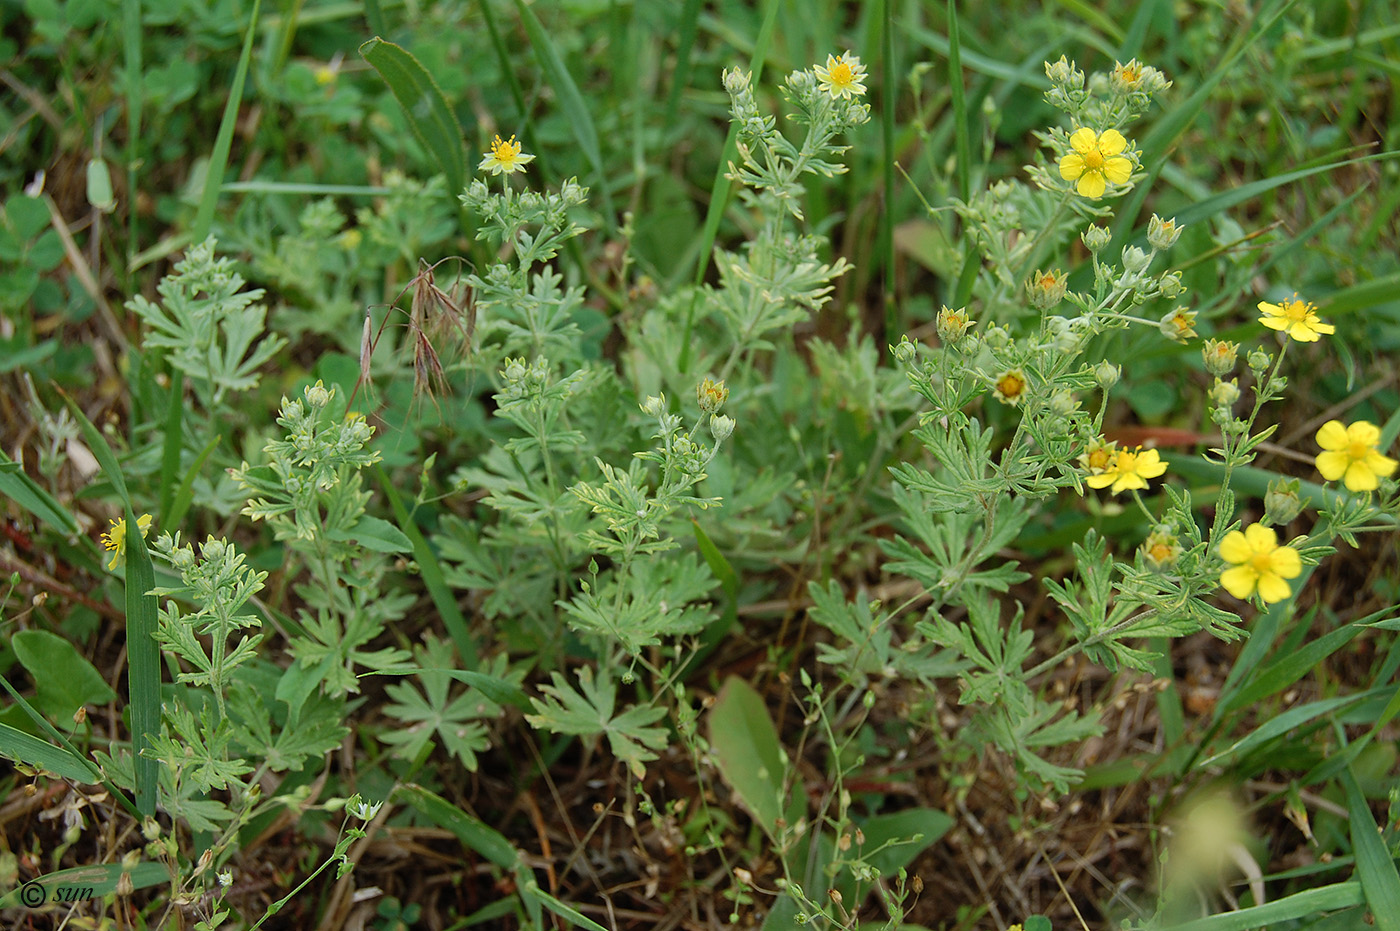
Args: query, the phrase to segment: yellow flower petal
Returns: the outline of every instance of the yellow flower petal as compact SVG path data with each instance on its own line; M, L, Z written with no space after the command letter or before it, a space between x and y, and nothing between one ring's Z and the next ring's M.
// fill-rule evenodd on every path
M1271 572L1283 578L1294 578L1301 574L1302 568L1300 556L1296 550L1288 546L1280 546L1269 555Z
M1227 562L1238 564L1247 562L1253 554L1244 534L1239 531L1231 531L1222 541L1219 548L1220 555Z
M1097 142L1100 152L1106 156L1117 156L1125 150L1127 142L1124 136L1116 130L1110 129L1099 135Z
M1367 421L1358 421L1346 428L1346 437L1349 442L1362 444L1368 446L1378 446L1381 436L1379 428L1375 425Z
M1249 526L1245 531L1245 538L1254 554L1271 550L1277 546L1277 534L1273 529L1257 523Z
M1347 447L1350 437L1350 431L1340 421L1332 420L1324 424L1317 433L1315 438L1318 445L1325 450L1338 451L1343 450Z
M1378 476L1387 477L1396 471L1399 464L1396 460L1374 451L1365 458L1366 467Z
M1240 599L1247 599L1254 591L1258 581L1258 574L1248 566L1238 566L1225 571L1220 578L1221 585L1233 596Z
M1087 127L1082 127L1074 132L1069 139L1070 145L1081 154L1086 154L1094 150L1098 139L1093 130Z
M1378 477L1366 465L1364 461L1352 461L1345 471L1344 482L1347 489L1353 491L1372 491L1378 487Z
M1111 157L1106 160L1104 167L1104 173L1109 181L1120 184L1128 181L1131 176L1132 164L1128 159L1120 157Z
M1080 195L1093 199L1098 199L1103 195L1106 189L1106 185L1102 172L1086 172L1079 177L1077 184L1077 191Z
M1085 163L1082 155L1071 153L1062 157L1059 163L1060 176L1066 180L1075 180L1082 176L1085 171Z
M1266 603L1273 603L1287 599L1291 594L1291 587L1282 578L1272 573L1263 573L1258 580L1258 588L1261 599Z
M1326 481L1336 481L1346 474L1350 464L1350 460L1346 453L1341 451L1326 451L1316 456L1316 467Z

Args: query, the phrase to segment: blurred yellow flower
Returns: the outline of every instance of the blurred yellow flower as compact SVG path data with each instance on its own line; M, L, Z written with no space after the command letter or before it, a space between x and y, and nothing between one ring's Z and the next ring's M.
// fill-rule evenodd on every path
M1116 494L1127 489L1142 489L1148 486L1147 479L1159 477L1167 470L1167 464L1163 462L1155 449L1144 450L1138 447L1132 450L1124 449L1117 451L1110 465L1103 472L1086 477L1086 484L1095 489L1111 486L1111 493Z
M826 66L816 65L814 70L824 90L828 92L832 98L846 98L852 95L862 96L867 92L864 83L865 69L858 57L851 55L849 51L838 57L828 55Z
M1339 421L1333 420L1324 424L1316 435L1316 441L1323 450L1316 458L1317 469L1328 482L1343 479L1345 486L1351 491L1369 491L1378 488L1378 478L1390 476L1397 469L1397 461L1380 453L1378 447L1381 438L1379 428L1370 422L1360 421L1345 426Z
M1081 195L1096 200L1104 195L1107 181L1122 185L1130 179L1133 163L1121 154L1127 147L1127 139L1116 130L1111 129L1099 134L1088 128L1079 128L1071 135L1069 141L1074 151L1061 158L1059 164L1060 176L1066 180L1077 181L1076 190Z
M1335 327L1321 322L1312 304L1303 301L1295 294L1292 300L1277 304L1261 302L1257 305L1261 313L1260 321L1268 328L1286 332L1292 339L1302 342L1313 342L1319 340L1320 336L1335 333Z
M109 570L115 570L119 559L125 554L126 546L127 525L123 517L110 520L110 529L101 536L101 542L104 548L113 552L113 556L108 565ZM135 520L143 538L152 523L152 516L148 514L143 514Z
M493 142L478 166L478 170L489 170L494 176L503 173L511 173L524 170L524 166L534 159L534 155L522 154L520 144L514 135L506 142L497 134Z
M999 401L1014 406L1018 405L1022 400L1028 384L1024 372L1018 368L1004 371L996 377L993 383L993 394Z
M1276 531L1257 523L1246 528L1244 532L1234 531L1226 535L1219 548L1220 556L1233 566L1221 574L1220 583L1231 595L1241 599L1247 598L1257 591L1264 603L1278 602L1289 597L1293 591L1285 580L1301 575L1302 567L1298 552L1291 547L1278 545Z

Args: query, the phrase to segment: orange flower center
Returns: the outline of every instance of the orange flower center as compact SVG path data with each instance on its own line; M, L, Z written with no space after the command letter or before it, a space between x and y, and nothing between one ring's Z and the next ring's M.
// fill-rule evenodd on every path
M852 83L853 77L852 70L849 64L845 62L839 62L829 70L829 76L832 83L836 85L847 85Z
M1255 553L1251 558L1248 563L1251 568L1261 575L1272 572L1272 551Z
M1354 441L1349 443L1346 451L1347 457L1353 461L1361 461L1367 458L1371 451L1371 446L1365 443Z
M1291 322L1304 322L1308 317L1311 305L1307 304L1300 300L1295 300L1285 304L1283 307L1284 314Z
M1090 468L1096 470L1106 470L1111 465L1111 456L1110 451L1106 448L1100 448L1089 451L1087 461Z
M1127 451L1121 451L1118 455L1116 466L1117 471L1121 473L1128 473L1133 472L1137 469L1136 461L1139 453Z
M1025 385L1024 380L1013 374L1007 374L998 380L997 385L998 390L1007 398L1013 398L1018 396L1024 391Z
M1150 548L1149 554L1152 559L1158 562L1165 562L1172 556L1172 547L1164 543L1157 543Z
M1087 169L1093 171L1102 170L1105 160L1103 155L1096 146L1088 152L1083 154L1082 158Z

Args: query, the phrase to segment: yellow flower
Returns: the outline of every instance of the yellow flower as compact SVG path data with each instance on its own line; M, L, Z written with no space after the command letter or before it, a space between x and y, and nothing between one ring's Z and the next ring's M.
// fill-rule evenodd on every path
M1125 449L1117 451L1111 464L1102 473L1089 476L1085 481L1091 488L1103 488L1112 485L1110 492L1115 494L1128 489L1140 489L1148 487L1147 479L1158 477L1166 471L1167 464L1161 460L1156 449L1144 450L1140 447L1131 450Z
M1285 580L1301 575L1302 568L1299 554L1291 547L1278 545L1276 531L1256 523L1246 528L1244 532L1234 531L1226 535L1219 548L1220 556L1233 566L1221 574L1220 583L1233 596L1244 600L1256 592L1265 603L1278 602L1289 597L1293 591Z
M115 569L119 559L125 555L127 526L123 517L110 520L110 530L101 536L101 543L105 549L113 551L113 555L108 565L109 570ZM138 527L144 537L152 522L152 517L148 514L142 514L136 521Z
M1316 458L1317 468L1326 480L1333 481L1342 478L1350 491L1369 491L1378 488L1378 478L1390 476L1397 469L1397 461L1379 453L1380 429L1368 421L1359 421L1346 426L1339 421L1333 420L1324 424L1316 435L1316 441L1323 450Z
M1335 327L1321 322L1312 304L1303 301L1295 294L1292 300L1277 304L1261 302L1257 305L1262 314L1259 321L1269 328L1286 332L1292 339L1302 342L1315 342L1322 335L1335 333Z
M1184 343L1198 334L1193 327L1198 313L1191 311L1187 311L1185 307L1178 307L1161 318L1159 329L1162 334L1174 341Z
M851 55L849 51L838 57L828 55L826 66L816 65L814 70L824 90L828 92L833 99L850 97L851 95L862 96L867 92L863 82L865 75L865 69L858 57Z
M1077 181L1076 190L1080 195L1093 199L1101 198L1106 189L1106 182L1121 184L1127 182L1132 173L1132 162L1120 154L1127 148L1127 139L1116 130L1111 129L1099 134L1088 128L1079 128L1071 135L1069 141L1074 151L1061 158L1059 164L1060 176L1066 180Z
M477 170L490 170L493 176L503 172L508 174L524 170L524 166L534 159L533 155L521 153L521 145L513 134L508 142L496 135L490 149L484 156Z
M993 394L999 401L1014 406L1018 405L1022 399L1028 384L1024 373L1020 368L1008 370L998 375L993 383Z

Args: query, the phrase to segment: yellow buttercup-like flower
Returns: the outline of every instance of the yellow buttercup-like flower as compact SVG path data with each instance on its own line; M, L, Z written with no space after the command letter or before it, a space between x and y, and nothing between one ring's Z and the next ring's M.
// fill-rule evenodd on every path
M1316 441L1323 450L1316 458L1317 469L1327 481L1343 480L1346 487L1353 491L1369 491L1378 488L1378 479L1392 475L1397 467L1397 461L1380 453L1378 447L1381 438L1379 428L1370 422L1360 421L1345 426L1339 421L1333 420L1324 424L1316 435Z
M1116 130L1110 129L1099 135L1089 128L1079 128L1071 135L1069 141L1073 151L1060 159L1059 168L1062 179L1078 182L1075 189L1081 195L1095 200L1103 196L1108 182L1122 184L1129 180L1132 170L1132 161L1120 154L1127 148L1127 139Z
M1257 592L1265 603L1278 602L1289 597L1293 591L1285 580L1301 575L1302 567L1298 552L1290 546L1279 546L1275 530L1256 523L1246 528L1244 532L1234 531L1226 535L1219 548L1220 556L1233 566L1221 574L1220 583L1235 598L1245 599Z
M998 374L993 382L993 394L1001 402L1013 406L1019 405L1025 394L1028 384L1025 374L1020 368L1014 368Z
M1118 450L1109 466L1101 473L1088 476L1085 481L1091 488L1103 488L1111 485L1111 493L1116 494L1129 489L1142 489L1148 486L1147 480L1161 476L1166 470L1167 464L1161 460L1157 450L1144 450L1138 447L1132 450L1126 449Z
M478 170L488 170L494 175L523 171L526 164L533 160L536 156L521 153L521 145L513 134L508 142L496 135L493 142L478 166Z
M124 556L126 548L127 525L124 518L111 519L109 530L101 536L101 542L104 548L113 552L113 556L108 565L109 570L114 570L120 558ZM143 514L135 520L143 538L152 523L152 516L148 514Z
M1313 342L1319 340L1320 336L1335 333L1335 327L1321 322L1312 304L1302 300L1295 294L1292 300L1277 304L1261 302L1257 305L1261 313L1260 322L1270 329L1286 332L1292 339L1302 342Z
M863 82L865 75L865 69L858 57L851 55L849 51L839 57L828 55L826 66L816 65L814 70L823 90L827 91L833 99L850 97L851 95L862 96L867 92Z

